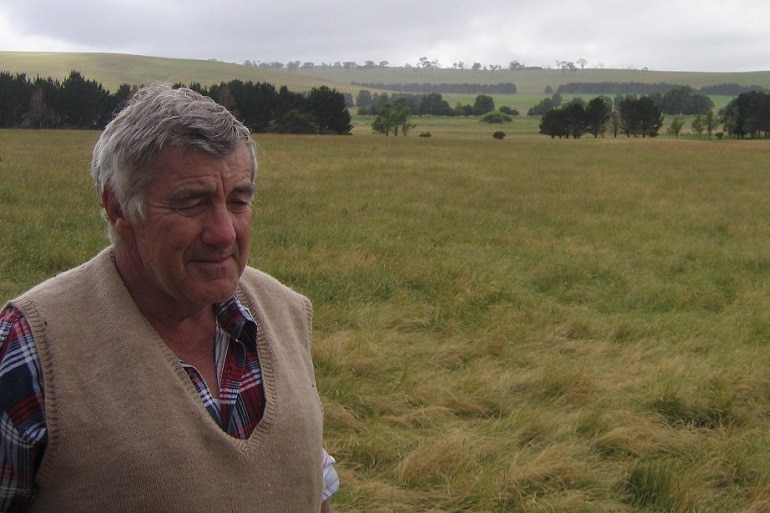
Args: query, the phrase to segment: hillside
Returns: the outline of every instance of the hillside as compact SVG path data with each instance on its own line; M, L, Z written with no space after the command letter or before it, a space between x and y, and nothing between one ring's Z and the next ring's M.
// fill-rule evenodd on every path
M98 81L108 90L114 91L122 84L138 85L161 82L190 84L196 82L206 86L236 79L247 81L272 83L278 87L284 85L295 91L305 91L323 84L344 92L357 92L358 88L330 82L324 78L268 69L263 69L236 64L203 60L175 59L119 54L91 53L47 53L25 52L0 52L0 71L8 71L12 73L25 73L30 77L41 76L64 80L73 69L81 72L86 78Z
M134 85L161 82L199 83L208 85L236 79L270 83L297 91L305 91L315 86L325 85L354 95L363 87L352 84L457 83L471 83L490 84L513 82L519 94L540 96L548 85L555 90L561 85L573 82L654 83L667 83L675 85L688 85L697 89L704 86L734 83L745 86L760 86L770 89L770 71L733 73L689 72L671 72L619 69L590 69L571 71L536 69L481 71L446 69L430 69L395 67L382 67L347 69L343 67L319 66L289 72L215 61L163 58L121 54L0 52L0 71L63 79L73 70L79 71L87 78L99 81L108 89L113 91L121 84L126 83Z

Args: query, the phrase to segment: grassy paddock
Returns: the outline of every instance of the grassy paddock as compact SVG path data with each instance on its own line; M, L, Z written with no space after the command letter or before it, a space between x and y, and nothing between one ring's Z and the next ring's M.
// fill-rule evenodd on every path
M335 501L338 512L499 512L766 511L770 502L770 377L768 370L770 333L770 202L770 141L704 141L660 139L580 139L461 137L447 135L429 138L258 136L261 162L251 262L311 297L316 307L314 348L319 388L325 405L327 447L337 458L343 486ZM84 260L104 245L103 231L86 171L93 132L0 132L0 291L7 299L35 282Z

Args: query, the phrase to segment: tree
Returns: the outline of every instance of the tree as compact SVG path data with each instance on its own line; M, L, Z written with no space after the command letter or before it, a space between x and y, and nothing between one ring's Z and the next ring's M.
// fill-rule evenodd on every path
M409 119L411 112L407 106L388 103L379 108L378 113L372 124L372 129L374 133L381 133L387 136L393 131L394 136L398 136L398 131L400 130L405 137L411 128L415 128L415 124L409 123Z
M441 94L437 93L429 93L420 97L418 112L419 115L437 115L442 116L453 115L454 113L448 102L444 100Z
M668 133L673 134L678 138L681 131L684 125L684 120L678 116L674 117L668 129Z
M318 125L311 120L309 115L299 109L292 109L276 119L275 130L278 133L305 134L317 134L319 131Z
M78 72L73 70L68 77L62 82L61 93L61 114L65 125L75 128L98 128L100 120L105 117L103 112L109 93L103 89L102 85L92 80L87 80Z
M24 118L24 112L30 101L33 90L27 79L25 74L18 74L15 76L8 72L0 72L0 128L4 128L17 127L21 126Z
M746 136L757 139L762 133L766 137L770 136L770 93L755 91L750 91L741 94L730 102L721 112L725 129L728 133L742 138Z
M562 109L565 113L568 130L569 135L576 139L580 138L586 131L588 126L588 120L586 111L581 100L581 102L571 102Z
M712 100L707 95L697 92L689 86L679 86L671 89L665 93L660 98L660 107L663 113L673 115L690 115L705 114L714 107Z
M561 109L553 109L543 114L539 127L541 134L548 135L552 138L559 137L569 137L569 123L565 111Z
M623 132L628 136L632 136L652 137L656 136L662 125L664 117L659 107L647 96L643 96L638 99L627 98L620 103L620 112Z
M483 94L479 94L474 101L473 110L474 115L483 115L487 113L495 110L494 100L491 96Z
M553 109L560 108L562 101L562 97L558 92L553 94L550 98L545 98L538 104L529 110L528 115L530 116L539 115L543 115L547 112Z
M699 138L701 137L705 127L703 115L697 115L693 120L691 124L691 128L693 132L697 133Z
M370 91L362 89L358 92L355 103L356 107L368 107L374 104Z
M718 122L718 118L714 114L712 110L709 110L706 115L704 121L704 125L709 138L710 140L713 133L717 126Z
M352 129L351 118L350 114L347 108L344 96L335 90L325 86L321 86L317 88L313 87L307 97L310 115L318 126L321 134L328 133L344 135L350 134Z
M621 130L622 122L619 110L613 109L610 115L609 126L614 138L618 138L617 137Z
M612 111L612 99L602 96L590 100L586 109L587 122L589 132L596 138L605 133L607 125L610 120L610 116Z

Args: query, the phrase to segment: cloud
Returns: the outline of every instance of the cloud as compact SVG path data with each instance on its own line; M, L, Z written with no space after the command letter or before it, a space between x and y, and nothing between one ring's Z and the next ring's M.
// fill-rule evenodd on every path
M527 65L554 66L556 61L586 59L590 66L631 67L677 70L729 71L770 69L770 54L764 49L770 37L770 3L753 0L718 1L714 0L651 0L629 3L605 0L553 0L545 4L520 0L444 0L369 2L358 0L330 0L323 2L304 0L233 0L229 3L137 0L129 3L115 0L24 0L0 0L0 48L8 50L53 51L100 51L201 59L214 58L230 62L299 60L320 63L343 61L389 61L392 65L415 64L419 58L437 59L443 67L457 62L507 65L513 59Z

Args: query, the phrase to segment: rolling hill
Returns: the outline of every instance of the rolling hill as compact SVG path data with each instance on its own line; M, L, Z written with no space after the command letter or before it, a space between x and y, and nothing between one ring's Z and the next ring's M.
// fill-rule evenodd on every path
M347 69L341 66L315 66L292 71L269 69L210 60L175 59L122 54L77 53L0 52L0 71L63 79L73 70L81 72L86 78L96 80L112 92L121 84L137 85L158 82L182 83L187 84L197 82L205 86L235 79L258 82L267 82L297 91L304 91L323 85L356 95L363 87L355 84L458 83L491 84L510 82L515 83L518 94L541 95L549 85L554 91L561 85L573 82L650 83L666 83L676 85L688 85L696 89L705 86L733 83L745 86L760 86L770 89L770 71L730 73L718 72L679 72L620 69L580 69L573 71L545 69L497 70L493 71L434 68L378 67Z

